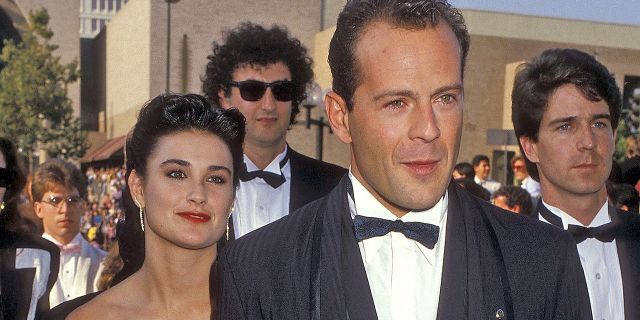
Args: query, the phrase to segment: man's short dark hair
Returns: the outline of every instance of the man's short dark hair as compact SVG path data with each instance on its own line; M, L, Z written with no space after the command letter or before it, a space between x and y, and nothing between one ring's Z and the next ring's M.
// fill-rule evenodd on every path
M492 195L492 199L502 196L504 196L506 200L506 203L509 208L513 208L517 205L520 209L520 214L529 215L532 213L532 200L530 194L524 189L520 187L510 185L502 186Z
M488 157L488 156L481 154L474 156L472 160L472 164L475 168L477 166L483 161L487 162L489 165L490 161Z
M460 162L454 166L453 171L456 171L461 175L465 176L465 179L473 181L475 176L475 172L472 165L470 163L466 162Z
M43 163L34 171L31 185L31 189L34 203L35 202L41 201L45 193L52 191L56 186L62 186L68 189L76 188L81 198L86 198L87 190L85 179L85 177L77 167L70 163L60 159L50 159Z
M228 98L231 94L231 88L228 84L232 81L233 72L239 67L248 66L264 66L279 62L285 63L289 70L295 87L292 101L291 124L293 124L296 116L300 112L299 105L306 97L306 90L314 75L312 68L313 60L308 55L307 50L298 39L291 37L285 27L275 25L268 29L246 21L233 30L226 32L223 43L213 42L213 53L207 57L209 61L206 66L205 75L202 80L204 94L214 105L222 105L218 95L219 90L223 90Z
M516 76L512 93L512 119L516 136L530 138L533 142L537 142L540 125L543 114L547 107L549 99L558 87L567 84L573 84L582 92L585 98L591 101L605 101L609 107L612 130L617 129L621 106L621 94L613 76L609 72L606 67L597 61L593 56L575 49L549 49L523 66ZM529 161L525 155L525 162L530 176L539 182L539 177L536 165ZM521 144L520 149L524 155Z
M400 28L421 30L430 27L435 27L441 20L450 26L458 40L461 50L461 69L463 74L470 41L468 31L461 13L444 0L350 0L338 17L336 29L331 41L329 51L329 62L333 78L333 90L345 100L350 112L353 107L352 99L356 88L360 85L362 75L361 68L356 60L355 51L358 39L365 28L374 22L381 21Z

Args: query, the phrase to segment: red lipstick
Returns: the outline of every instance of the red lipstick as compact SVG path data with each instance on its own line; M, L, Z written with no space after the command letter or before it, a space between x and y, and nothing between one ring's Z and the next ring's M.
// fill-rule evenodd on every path
M183 218L189 221L196 223L205 223L211 220L211 216L205 213L195 212L181 212L177 214Z

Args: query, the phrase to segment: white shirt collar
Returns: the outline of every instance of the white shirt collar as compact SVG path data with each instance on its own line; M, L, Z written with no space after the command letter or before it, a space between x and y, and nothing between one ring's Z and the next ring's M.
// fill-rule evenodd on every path
M269 164L263 171L271 172L277 174L283 173L280 167L280 162L286 156L288 149L288 145L285 145L284 151L277 155ZM260 170L249 158L245 153L244 155L244 161L247 167L247 172L250 172ZM286 167L289 163L289 160L285 165Z
M399 218L393 214L376 199L360 182L352 173L350 168L349 175L353 188L354 199L349 198L350 211L352 219L357 215L379 218L389 220L396 220ZM427 223L438 226L442 232L448 205L448 192L446 191L442 198L432 208L421 211L411 211L406 214L400 219L404 222L416 222ZM435 260L436 248L444 241L439 241L433 249L427 248L415 242L418 247L429 263L433 264Z
M599 210L596 216L593 220L589 225L584 225L580 222L565 212L558 208L548 204L542 199L543 204L549 209L552 213L561 218L564 230L566 230L570 224L575 225L587 227L597 227L605 224L611 222L611 220L608 211L608 201L605 201L603 205ZM543 217L539 217L546 222Z
M67 245L71 244L72 245L81 245L82 241L82 237L80 233L76 234L76 235ZM46 233L43 233L42 237L52 242L58 246L60 246L59 247L63 245L55 239L50 235Z

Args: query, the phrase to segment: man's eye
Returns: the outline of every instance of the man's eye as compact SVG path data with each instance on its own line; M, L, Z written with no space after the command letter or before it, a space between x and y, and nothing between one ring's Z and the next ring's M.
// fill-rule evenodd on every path
M608 126L608 124L602 121L598 121L594 123L594 126L597 128L607 128Z
M558 127L559 132L560 131L566 131L570 129L570 125L568 124L563 124Z
M455 97L453 95L449 94L446 94L441 96L436 100L438 101L444 103L442 104L447 104L452 103L455 101Z
M177 179L182 179L186 178L186 176L183 172L178 170L176 170L169 172L168 175L170 178Z
M405 103L401 100L394 100L387 104L387 107L394 109L398 109L404 107L405 105Z

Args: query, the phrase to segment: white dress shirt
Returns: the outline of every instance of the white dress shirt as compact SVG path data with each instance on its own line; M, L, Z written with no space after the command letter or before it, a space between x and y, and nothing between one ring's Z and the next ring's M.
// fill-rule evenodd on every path
M277 174L283 174L286 179L285 183L274 189L261 178L256 178L249 181L240 181L235 200L232 214L233 218L235 237L238 238L254 230L285 216L289 213L289 208L291 181L291 172L290 161L288 161L282 169L280 167L280 162L286 155L288 147L285 147L285 150L276 157L263 171L268 171ZM245 154L244 159L248 173L259 169Z
M532 197L540 197L540 184L529 176L526 177L526 178L522 180L521 185L521 187L527 191L531 196Z
M576 245L586 280L591 304L593 320L624 320L624 305L622 279L616 244L616 240L609 242L602 242L594 238L589 238ZM608 202L605 202L590 225L586 226L558 208L552 206L543 201L543 204L554 214L561 218L563 224L563 228L566 230L570 224L587 227L597 227L605 224L611 222L608 210ZM540 215L539 220L549 223Z
M476 176L475 175L474 180L475 182L480 185L486 189L492 194L496 192L501 186L501 183L498 182L490 179L483 180Z
M417 212L412 211L400 218L403 222L419 222L432 224L440 227L440 231L438 241L432 250L423 246L418 242L407 238L400 232L391 232L384 236L367 239L359 242L359 248L366 272L377 314L379 319L395 319L399 320L414 319L436 319L440 292L445 244L448 196L446 192L439 202L432 208L425 211ZM352 182L355 200L349 197L349 202L352 218L358 215L393 220L399 219L373 197L357 179L350 172L349 176Z
M78 265L78 260L81 255L80 249L81 247L83 238L79 232L68 245L77 246L78 250L77 252L69 253L61 250L60 257L60 264L58 278L50 293L50 304L51 308L63 302L76 298L77 296L73 294L75 282L75 277ZM60 247L63 245L46 233L41 236Z

